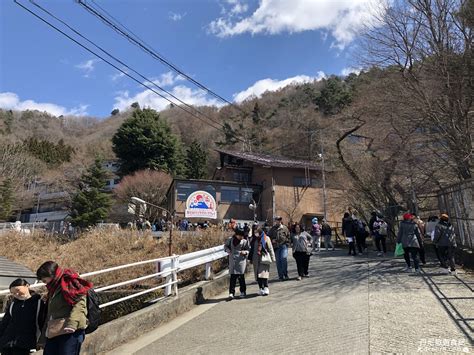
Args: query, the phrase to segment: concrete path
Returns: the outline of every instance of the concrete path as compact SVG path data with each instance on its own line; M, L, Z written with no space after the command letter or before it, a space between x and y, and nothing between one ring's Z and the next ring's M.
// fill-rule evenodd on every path
M168 352L174 354L267 354L281 353L326 354L411 353L473 353L472 343L474 320L474 276L462 273L456 276L438 274L439 270L434 263L428 264L421 275L403 273L404 262L400 259L369 257L349 257L344 251L322 252L311 259L310 278L283 282L271 280L269 297L257 296L257 287L253 281L249 286L247 299L226 300L227 293L202 305L164 326L110 353L147 355ZM294 260L289 257L290 275L296 276Z

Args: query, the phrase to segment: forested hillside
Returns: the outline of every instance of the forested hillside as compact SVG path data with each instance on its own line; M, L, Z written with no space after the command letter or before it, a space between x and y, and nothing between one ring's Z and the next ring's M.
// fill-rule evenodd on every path
M380 26L368 30L360 44L360 58L367 70L343 78L334 76L302 85L291 85L275 92L268 92L257 98L250 98L241 103L222 107L199 107L193 116L174 106L158 113L134 103L126 112L113 111L110 117L103 119L87 117L54 117L45 113L29 111L17 112L0 110L0 196L5 206L1 207L0 219L5 219L13 204L18 209L26 199L22 191L33 179L41 179L61 188L74 190L80 175L97 158L122 160L121 176L130 175L144 169L161 170L171 175L195 178L209 178L217 164L216 147L280 155L320 162L320 154L324 154L327 169L338 172L339 180L331 182L333 186L346 189L347 202L362 211L376 209L391 217L422 204L417 198L456 182L472 178L473 90L472 32L474 7L471 0L460 8L449 2L443 9L428 2L414 1L411 5L395 6L380 19ZM147 156L137 160L130 144L138 140ZM206 171L190 165L193 161L206 166ZM396 31L402 24L406 31Z

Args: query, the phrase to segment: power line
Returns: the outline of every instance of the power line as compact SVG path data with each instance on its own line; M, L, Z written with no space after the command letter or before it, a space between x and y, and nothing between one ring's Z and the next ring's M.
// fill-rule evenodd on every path
M178 105L167 97L163 95L145 83L139 80L106 59L102 56L78 41L51 23L39 15L16 0L13 0L16 4L61 34L87 51L122 73L131 79L143 86L172 104L175 105L183 111L200 120L204 123L224 133L228 133L226 131L206 121L201 117L179 105ZM32 0L29 1L40 8L51 16L64 24L79 35L93 44L93 42L81 35L71 27L37 4ZM170 95L170 96L175 97L174 95L161 88L152 81L131 68L129 69L138 74L147 81L145 82L151 83ZM123 63L103 49L101 50L119 63ZM176 98L179 102L183 102L183 104L190 107L198 112L201 112L190 106L178 98ZM234 135L234 138L244 143L247 143L242 139ZM97 48L101 48L94 44ZM203 116L209 119L207 116Z
M95 5L89 6L85 0L76 0L80 5L90 13L99 19L118 33L126 38L130 42L134 44L153 57L154 59L159 61L173 71L179 74L198 87L214 97L236 108L247 115L248 113L241 108L194 79L168 60L149 45L137 35L130 30L102 7L93 0L91 2Z
M33 0L28 0L35 6L65 26L79 36L117 62L146 81L176 100L180 103L195 111L210 121L222 127L225 125L209 117L205 114L199 110L183 101L176 96L160 86L137 71L132 68L128 65L98 45L94 42L90 40L75 29L69 25L63 20L59 18L43 7L38 4ZM172 104L176 103L170 101ZM159 95L164 98L166 97Z

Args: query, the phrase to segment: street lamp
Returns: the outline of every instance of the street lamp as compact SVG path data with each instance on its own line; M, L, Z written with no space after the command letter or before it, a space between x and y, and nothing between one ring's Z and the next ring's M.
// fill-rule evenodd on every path
M257 222L257 211L256 213L257 208L257 204L254 199L252 199L252 203L249 204L249 209L254 211L254 222Z
M148 205L159 209L167 213L169 218L170 223L169 236L169 256L173 255L172 254L172 233L174 224L173 217L174 217L172 213L168 210L160 206L144 201L144 200L137 197L131 197L131 202L139 206L144 206Z
M324 218L326 221L327 223L327 201L326 190L325 171L325 166L324 151L322 146L321 148L321 152L322 153L318 154L322 161L322 172L323 192L323 204L324 214Z

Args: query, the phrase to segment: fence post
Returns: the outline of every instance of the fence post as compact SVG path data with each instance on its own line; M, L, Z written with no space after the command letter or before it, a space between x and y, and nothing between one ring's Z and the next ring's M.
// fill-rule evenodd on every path
M173 270L172 273L172 281L175 282L172 286L173 286L175 296L178 296L178 282L177 284L178 278L178 270L177 270L179 266L179 256L175 255L173 255L173 259L171 261L171 268L176 270Z
M174 264L173 259L171 259L169 264L161 262L160 265L160 270L161 272L165 272L172 269ZM170 296L172 292L172 285L169 285L164 288L164 292L166 297ZM169 283L172 279L173 275L171 272L168 274L165 273L164 275L166 275L166 279L165 283Z
M212 264L213 263L209 262L205 264L205 279L208 280L211 278L212 272Z

